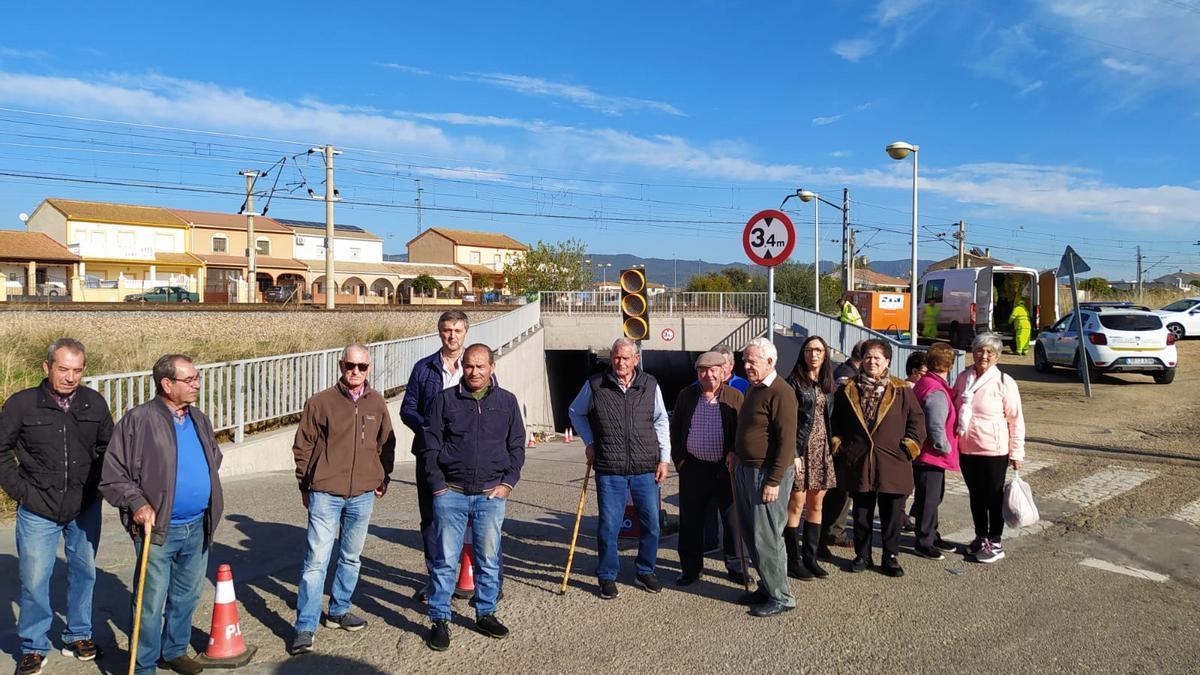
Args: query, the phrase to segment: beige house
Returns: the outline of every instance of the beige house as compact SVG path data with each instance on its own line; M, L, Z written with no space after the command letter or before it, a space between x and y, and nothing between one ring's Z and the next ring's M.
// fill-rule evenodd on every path
M505 287L504 267L514 257L523 255L530 250L528 246L504 234L436 228L429 228L407 243L409 263L436 263L457 265L470 275L474 292L492 289L501 290Z
M79 257L45 233L0 230L0 299L10 296L70 296L72 291L72 282L76 280Z
M248 238L247 219L244 215L176 209L168 209L191 227L191 253L205 263L204 302L228 302L235 296L237 280L248 280ZM254 219L256 290L260 294L272 285L306 287L308 265L293 258L294 238L292 230L270 218L257 215Z

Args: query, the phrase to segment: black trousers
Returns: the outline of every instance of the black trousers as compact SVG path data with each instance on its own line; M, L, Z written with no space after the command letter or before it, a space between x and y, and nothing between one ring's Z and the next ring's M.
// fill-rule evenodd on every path
M853 493L853 511L854 545L857 559L871 560L873 524L876 505L878 504L882 538L882 546L885 558L898 555L901 530L903 524L905 495L874 492Z
M1003 533L1004 523L1002 508L1004 484L1009 460L1007 456L993 456L961 455L960 462L962 475L969 492L970 506L976 537L988 539L999 544Z
M424 455L418 455L416 460L415 473L415 480L417 487L419 518L419 524L427 572L432 576L433 557L440 547L437 538L436 529L433 524L434 517L432 491L425 479Z
M913 467L915 487L913 507L913 517L916 522L916 545L926 548L932 548L939 535L939 508L944 498L945 488L945 469L922 463L914 463Z
M839 537L844 533L845 525L851 506L850 494L842 487L845 483L844 469L842 463L835 458L835 470L838 486L827 491L824 497L822 507L821 542L826 542L832 537Z
M732 492L729 474L723 462L706 462L689 455L679 470L680 512L680 526L678 540L678 548L682 573L686 575L698 574L702 571L705 546L705 527L710 506L715 505L724 516L732 507ZM730 544L736 545L732 532L732 523L726 520L725 548L728 555Z

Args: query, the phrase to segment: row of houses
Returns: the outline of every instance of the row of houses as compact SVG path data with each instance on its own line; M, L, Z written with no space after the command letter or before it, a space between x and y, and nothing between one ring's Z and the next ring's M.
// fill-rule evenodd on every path
M25 232L0 230L0 271L6 280L0 293L37 296L69 296L77 302L116 302L133 293L159 286L179 286L198 294L202 302L245 301L273 286L298 287L306 299L322 303L330 286L338 303L385 304L400 302L454 303L485 290L504 289L504 266L529 248L507 235L430 227L408 243L408 262L385 260L382 238L359 226L335 224L333 280L326 277L326 231L324 223L255 216L251 243L245 215L101 202L49 198L40 203L26 221ZM434 278L444 290L432 298L414 297L412 282L421 274ZM254 279L249 279L249 247L255 254Z

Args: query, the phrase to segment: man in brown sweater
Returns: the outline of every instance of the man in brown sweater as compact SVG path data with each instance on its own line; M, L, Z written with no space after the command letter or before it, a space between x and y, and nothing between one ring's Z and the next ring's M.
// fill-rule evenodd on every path
M743 350L743 361L750 385L739 412L735 442L736 463L732 454L728 460L734 479L741 520L760 579L759 589L745 598L754 616L765 617L778 615L795 607L786 572L786 554L782 537L787 515L787 500L779 497L790 493L795 474L794 464L798 405L791 387L776 374L777 350L766 338L755 338Z
M384 397L366 383L371 361L369 350L362 344L346 346L338 363L342 376L335 385L311 397L305 405L293 445L297 480L308 515L307 549L298 590L296 633L289 650L293 654L310 653L321 609L326 572L335 540L340 540L338 563L324 626L354 631L364 629L368 622L350 611L350 600L358 580L361 556L375 499L385 495L394 460L395 437Z

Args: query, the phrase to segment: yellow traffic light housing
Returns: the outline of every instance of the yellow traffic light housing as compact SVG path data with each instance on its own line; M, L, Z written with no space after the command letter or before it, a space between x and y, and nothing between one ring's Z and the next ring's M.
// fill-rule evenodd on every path
M649 301L645 274L643 269L628 269L620 271L619 282L621 290L621 301L622 327L623 335L627 338L640 341L649 338Z

